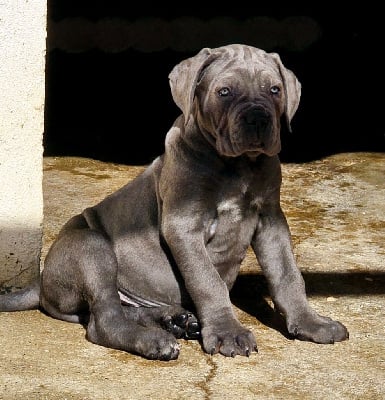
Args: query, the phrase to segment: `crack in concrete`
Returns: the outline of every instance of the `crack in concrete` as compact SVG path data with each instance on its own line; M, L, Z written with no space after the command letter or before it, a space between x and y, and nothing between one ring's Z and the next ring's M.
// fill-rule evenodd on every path
M218 365L214 361L213 356L209 355L206 355L206 362L209 367L209 371L207 375L206 374L205 379L201 386L204 392L204 399L206 400L210 400L211 396L213 392L211 388L210 389L210 384L216 376L217 371L218 369Z

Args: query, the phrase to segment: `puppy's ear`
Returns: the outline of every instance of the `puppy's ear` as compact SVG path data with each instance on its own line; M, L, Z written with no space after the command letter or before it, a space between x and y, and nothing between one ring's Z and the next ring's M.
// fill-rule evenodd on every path
M291 133L291 128L290 123L299 105L301 93L301 85L293 72L285 67L282 62L279 55L276 53L270 53L278 67L281 75L284 86L285 95L286 99L285 112L287 124L289 130Z
M219 57L217 53L213 54L210 48L203 48L198 54L179 63L173 68L169 75L169 80L172 96L175 103L182 111L184 115L185 125L187 124L192 110L192 106L194 99L195 89L201 77L203 70L214 60Z

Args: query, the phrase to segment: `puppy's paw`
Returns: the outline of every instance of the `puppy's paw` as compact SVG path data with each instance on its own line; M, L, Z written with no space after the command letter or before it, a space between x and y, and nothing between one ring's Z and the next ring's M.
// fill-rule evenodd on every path
M176 338L193 339L199 339L201 335L201 330L200 325L195 315L190 312L186 311L172 316L167 316L162 319L161 324L164 329L173 334Z
M202 330L202 335L203 347L206 352L212 355L218 353L228 357L234 357L237 355L245 356L249 357L252 352L258 352L255 338L252 332L245 328L237 322L232 322L226 324L222 323L218 325L204 327Z
M137 342L135 347L136 353L140 354L146 358L153 360L158 360L167 361L177 359L179 355L180 351L180 346L177 342L174 336L160 329L149 329L144 336Z
M349 337L349 333L346 327L342 324L327 317L325 317L315 314L316 315L308 314L310 315L303 316L296 322L288 324L288 330L290 335L297 339L307 341L323 344L331 344L348 339Z

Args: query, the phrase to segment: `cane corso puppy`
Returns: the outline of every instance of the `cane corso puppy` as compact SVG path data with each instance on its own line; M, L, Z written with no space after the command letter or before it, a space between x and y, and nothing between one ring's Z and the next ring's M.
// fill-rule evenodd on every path
M281 168L279 159L281 119L289 126L299 104L301 86L293 72L283 65L278 54L241 44L233 44L216 48L206 48L175 66L169 75L172 97L182 112L171 127L166 137L164 154L155 159L141 175L97 204L70 219L62 229L48 253L40 279L30 288L0 298L0 310L7 311L31 309L40 307L53 317L67 321L85 323L88 340L97 344L138 354L146 358L165 360L176 359L179 354L178 338L200 338L205 353L219 353L225 356L248 356L257 349L254 335L237 320L229 295L250 245L266 278L275 307L284 316L289 334L299 339L322 343L331 343L347 339L348 331L341 323L319 315L310 307L306 297L304 281L294 259L289 229L280 205Z

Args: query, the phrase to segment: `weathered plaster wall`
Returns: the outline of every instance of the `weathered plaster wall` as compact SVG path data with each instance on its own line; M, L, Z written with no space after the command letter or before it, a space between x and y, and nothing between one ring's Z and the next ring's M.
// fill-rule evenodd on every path
M41 246L43 211L42 180L42 166L43 148L42 143L44 123L45 65L46 31L46 0L0 0L0 7L0 186L0 288L24 285L38 274Z

